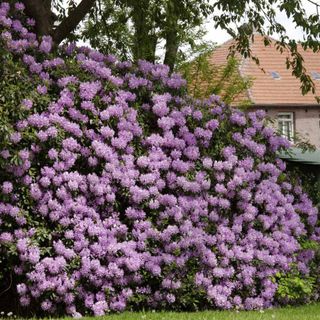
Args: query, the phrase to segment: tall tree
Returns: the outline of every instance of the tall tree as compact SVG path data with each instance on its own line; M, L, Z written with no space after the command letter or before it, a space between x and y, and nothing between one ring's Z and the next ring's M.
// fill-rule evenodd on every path
M133 60L144 59L153 62L158 61L157 51L157 47L163 45L164 58L163 62L169 65L172 71L176 64L180 48L187 43L194 41L195 30L202 28L205 18L209 16L211 5L209 0L143 0L139 1L133 0L98 0L98 5L87 19L82 34L84 40L89 40L91 44L100 48L109 53L125 54L126 57L131 56ZM109 40L111 36L117 39L121 38L126 48L114 46L114 42ZM127 28L122 27L125 22L127 24ZM119 15L120 9L123 15Z

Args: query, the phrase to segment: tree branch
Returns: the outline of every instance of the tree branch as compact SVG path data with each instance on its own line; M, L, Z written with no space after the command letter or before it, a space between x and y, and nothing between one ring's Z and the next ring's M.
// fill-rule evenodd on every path
M320 6L320 4L315 2L316 1L308 0L307 0L308 2L318 7Z
M308 2L316 6L317 15L319 15L319 10L320 4L317 3L311 0L307 0Z
M80 4L74 9L70 12L69 16L64 19L60 24L54 31L53 36L53 40L56 45L60 44L78 25L85 16L90 10L93 6L95 4L96 0L82 0Z

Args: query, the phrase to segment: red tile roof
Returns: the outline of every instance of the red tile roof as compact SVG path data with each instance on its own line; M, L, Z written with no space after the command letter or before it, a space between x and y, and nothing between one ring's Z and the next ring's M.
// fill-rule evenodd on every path
M264 45L263 35L255 34L251 46L252 56L258 57L260 62L259 66L250 58L244 59L237 55L241 62L239 69L241 75L252 77L253 81L252 87L248 90L247 94L254 105L310 105L317 105L315 97L320 92L320 80L313 80L316 86L316 95L310 92L302 96L300 80L293 76L291 70L286 68L286 59L288 53L281 54L275 47L275 40L271 39L271 44L267 46ZM315 71L320 73L320 53L315 53L310 50L304 51L301 46L299 51L304 59L304 65L309 73ZM234 40L230 40L216 48L209 59L210 63L218 66L226 64L226 60L229 52L229 48L232 44ZM271 71L276 71L281 77L277 80L272 78Z

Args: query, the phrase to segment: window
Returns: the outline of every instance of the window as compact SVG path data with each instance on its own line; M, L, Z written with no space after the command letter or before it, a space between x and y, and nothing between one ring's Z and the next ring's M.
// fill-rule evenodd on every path
M312 71L311 74L312 78L315 80L320 80L320 73L316 71Z
M278 72L276 71L271 71L270 73L273 79L277 80L281 80L279 79L281 78Z
M288 113L279 113L278 116L277 121L278 119L278 128L279 132L282 136L287 138L289 141L293 141L294 135L294 114L290 112L286 112Z

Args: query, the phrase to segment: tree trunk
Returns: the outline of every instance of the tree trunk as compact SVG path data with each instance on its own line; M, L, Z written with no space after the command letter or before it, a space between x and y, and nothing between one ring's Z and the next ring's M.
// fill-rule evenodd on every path
M132 1L132 15L135 31L134 36L133 55L134 61L138 61L140 59L146 60L151 62L155 62L155 56L157 41L157 37L154 32L153 27L149 22L152 21L152 17L148 17L149 13L150 0L143 0L141 1Z
M53 31L53 17L51 9L51 0L23 0L26 9L26 13L29 17L33 18L36 22L36 31L35 29L36 34L40 37L44 35L52 35Z
M166 49L164 63L169 66L171 72L173 71L176 62L179 45L178 30L178 11L177 4L176 0L168 0L167 6L166 19Z

